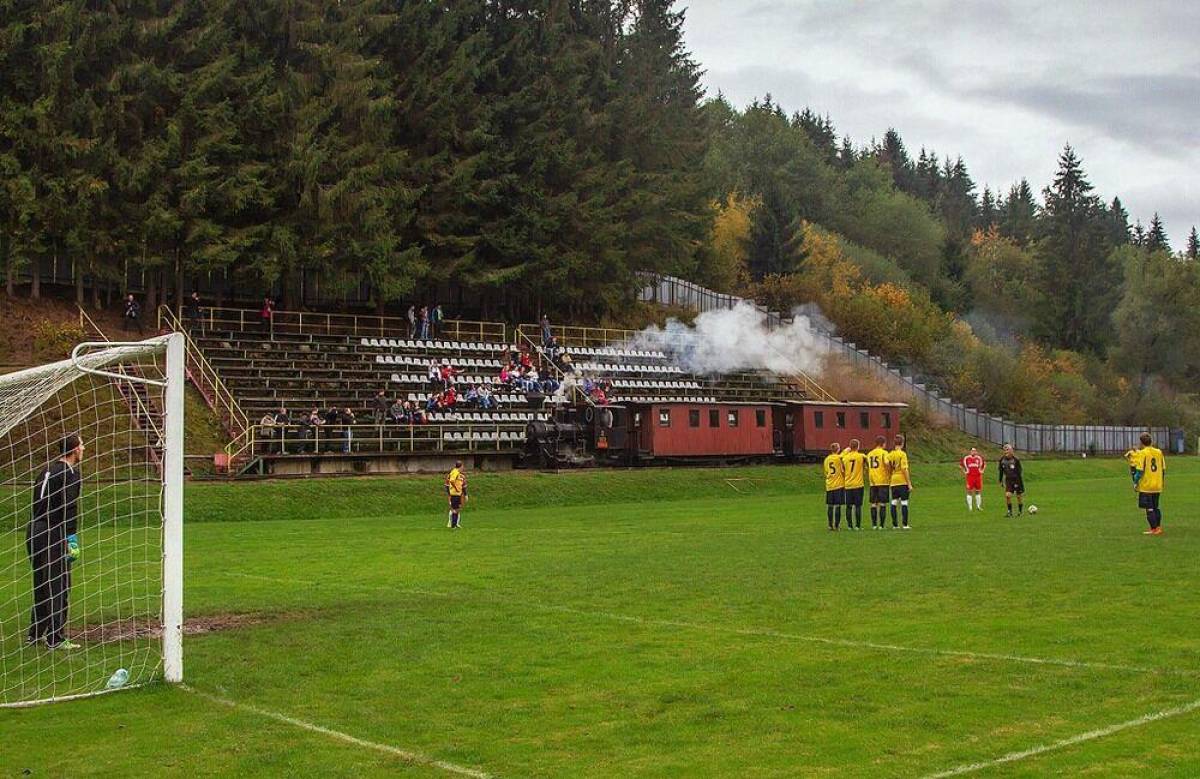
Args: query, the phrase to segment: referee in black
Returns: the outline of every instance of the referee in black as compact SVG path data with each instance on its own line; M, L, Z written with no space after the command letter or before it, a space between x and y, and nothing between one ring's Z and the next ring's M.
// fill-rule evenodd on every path
M80 434L72 433L64 438L61 445L61 456L42 471L34 485L32 516L27 529L26 547L32 568L34 601L27 643L32 646L43 640L50 649L75 649L79 647L63 635L67 619L70 584L70 565L79 554L77 535L78 501L81 489L79 466L85 448Z

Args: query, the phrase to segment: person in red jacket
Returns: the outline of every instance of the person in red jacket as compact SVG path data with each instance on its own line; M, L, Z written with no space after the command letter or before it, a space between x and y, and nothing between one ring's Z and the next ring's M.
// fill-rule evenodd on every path
M968 453L960 460L960 467L966 479L966 499L968 510L982 510L982 496L983 474L986 469L986 461L974 446Z

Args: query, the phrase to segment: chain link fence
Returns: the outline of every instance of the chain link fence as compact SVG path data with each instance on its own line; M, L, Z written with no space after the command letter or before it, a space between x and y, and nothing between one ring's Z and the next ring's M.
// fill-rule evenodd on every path
M1138 445L1141 433L1149 432L1159 446L1182 452L1182 432L1165 427L1146 427L1094 425L1052 425L1019 423L985 413L952 400L915 378L907 376L878 357L816 325L811 328L825 345L831 355L840 358L857 371L869 375L914 406L955 425L959 430L996 445L1011 443L1018 450L1030 452L1121 453ZM751 305L762 313L769 330L790 320L753 301L711 290L681 279L653 274L643 274L639 295L640 301L680 307L699 312L729 309L743 303Z

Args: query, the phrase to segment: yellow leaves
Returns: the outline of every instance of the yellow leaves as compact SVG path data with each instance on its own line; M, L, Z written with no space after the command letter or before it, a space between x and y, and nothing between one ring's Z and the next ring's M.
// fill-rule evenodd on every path
M742 196L736 192L730 192L723 203L714 201L711 206L715 214L709 238L711 253L701 270L704 281L720 291L733 292L746 286L749 280L748 264L749 260L749 247L752 225L751 213L759 206L759 198Z

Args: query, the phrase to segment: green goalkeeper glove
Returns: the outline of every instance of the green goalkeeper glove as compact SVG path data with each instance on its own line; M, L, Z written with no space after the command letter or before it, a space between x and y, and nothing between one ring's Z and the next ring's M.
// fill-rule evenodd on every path
M81 554L80 546L78 540L77 535L73 534L68 536L66 540L67 544L67 555L68 561L72 563L78 560Z

